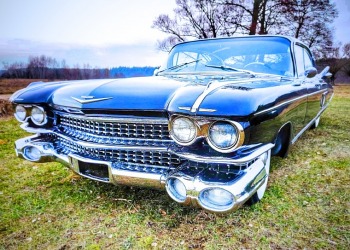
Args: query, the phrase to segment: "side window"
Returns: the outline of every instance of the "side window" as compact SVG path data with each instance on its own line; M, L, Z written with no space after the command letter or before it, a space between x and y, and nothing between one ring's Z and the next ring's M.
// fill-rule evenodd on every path
M297 68L298 76L302 76L305 70L304 58L304 54L303 50L304 50L303 48L299 46L295 46L295 55Z
M307 51L306 49L302 49L304 50L304 55L305 69L310 68L308 67L312 67L314 66L310 55Z
M304 73L306 69L310 67L314 67L312 59L310 54L306 49L302 47L297 45L296 47L295 45L295 52L296 62L297 66L298 76L303 76Z

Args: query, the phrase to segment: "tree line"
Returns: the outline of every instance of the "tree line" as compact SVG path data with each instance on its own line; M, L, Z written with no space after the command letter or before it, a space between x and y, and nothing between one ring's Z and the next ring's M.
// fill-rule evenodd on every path
M75 80L94 79L117 78L148 76L152 75L156 67L124 67L104 68L92 67L88 64L85 64L81 67L78 65L71 67L66 64L65 60L62 60L59 64L56 59L45 55L40 56L30 56L27 63L21 62L7 63L3 61L3 67L4 69L2 73L0 71L0 77L7 78L45 79L54 80Z

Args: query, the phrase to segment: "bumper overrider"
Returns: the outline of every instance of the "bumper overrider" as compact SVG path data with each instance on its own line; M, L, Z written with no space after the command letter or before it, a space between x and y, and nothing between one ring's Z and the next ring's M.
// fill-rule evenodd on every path
M62 163L70 168L79 175L98 181L115 184L129 185L165 189L172 199L182 204L199 206L213 212L223 212L234 211L243 205L263 184L268 175L266 163L270 156L270 149L275 145L271 144L258 145L245 151L240 157L215 157L199 155L192 152L187 152L175 147L163 147L151 148L154 150L168 153L175 155L181 159L181 164L175 168L165 168L158 171L151 170L146 171L138 166L133 168L127 167L125 163L105 160L98 160L62 150L55 141L60 140L76 145L83 150L92 150L104 148L115 150L115 146L87 143L62 135L50 130L38 129L29 129L24 123L21 127L30 132L38 132L35 135L20 139L15 142L15 148L17 156L33 162L44 162L57 161ZM116 146L122 149L135 150L127 146ZM137 147L138 150L150 150L150 148Z

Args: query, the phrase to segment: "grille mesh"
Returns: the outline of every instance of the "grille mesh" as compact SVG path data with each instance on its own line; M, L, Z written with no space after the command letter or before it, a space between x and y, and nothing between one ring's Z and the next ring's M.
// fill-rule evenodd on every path
M171 154L167 152L157 151L130 150L112 149L108 149L90 148L80 145L76 143L57 136L54 140L59 153L67 154L72 153L77 154L84 157L97 159L102 160L135 164L149 165L168 168L171 166L178 166L181 162L179 157L175 155Z
M110 136L120 138L133 138L142 139L165 140L171 140L169 135L168 128L168 124L134 123L121 122L109 121L103 121L87 119L83 117L78 117L63 115L58 115L58 123L65 133L65 131L79 131L84 132L95 135L102 136Z

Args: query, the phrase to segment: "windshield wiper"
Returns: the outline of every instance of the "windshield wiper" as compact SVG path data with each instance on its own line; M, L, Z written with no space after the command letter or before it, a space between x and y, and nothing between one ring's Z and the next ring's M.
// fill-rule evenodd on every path
M211 65L207 64L204 66L212 68L217 68L219 69L232 71L241 72L247 73L253 75L254 77L256 76L255 72L254 72L247 70L240 69L231 67L230 66L220 65Z
M187 62L177 65L175 65L171 67L165 69L158 72L157 71L157 76L160 72L161 73L168 70L172 70L183 67L183 66L197 62L201 60L202 59L198 59L196 60L192 60L194 61Z

